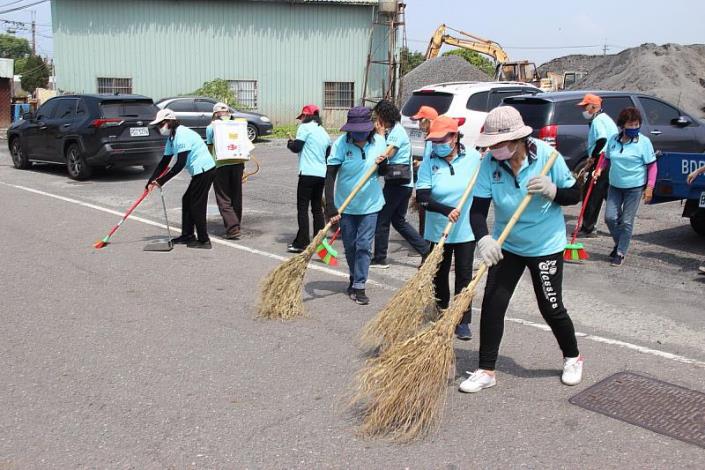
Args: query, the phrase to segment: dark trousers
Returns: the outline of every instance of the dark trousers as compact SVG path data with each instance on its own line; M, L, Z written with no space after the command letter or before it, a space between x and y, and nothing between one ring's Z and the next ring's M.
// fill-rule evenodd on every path
M590 198L587 202L583 218L581 230L587 233L593 232L597 223L603 202L606 198L609 185L609 179L608 172L604 171L597 180L591 194ZM586 192L593 179L591 175L586 182L585 190ZM596 164L591 167L590 172L594 171Z
M541 257L523 257L503 250L503 260L489 270L482 306L480 332L479 369L494 370L504 330L504 320L507 308L516 286L527 267L530 272L539 309L544 319L550 327L565 357L577 357L579 353L573 324L563 304L562 297L563 252Z
M313 230L314 236L325 226L322 204L322 199L325 183L325 178L313 176L299 175L297 191L297 208L298 232L293 243L294 246L302 249L307 247L310 242L309 223L308 210L310 205L311 212L313 219Z
M428 242L422 238L419 234L406 220L406 215L410 198L412 194L412 188L407 187L400 185L387 183L384 188L383 192L385 200L385 204L378 217L375 235L375 246L373 260L378 261L386 259L388 251L390 228L390 223L395 229L419 254L424 255L428 252Z
M207 211L208 195L215 176L216 170L213 169L192 177L191 181L186 191L182 197L182 235L189 236L194 236L194 226L197 233L199 241L209 241L207 229Z
M220 167L216 169L214 187L217 203L227 234L231 235L240 231L242 216L242 180L244 169L244 164L234 164Z
M425 218L426 210L423 206L422 208L419 204L418 210L419 224L419 233L423 238L425 231Z
M443 257L441 263L434 279L434 284L437 300L437 304L440 309L447 309L450 301L450 292L449 279L453 255L455 255L455 278L454 295L459 294L464 288L468 286L472 279L474 254L475 250L475 241L452 244L445 244L443 248ZM471 323L472 306L470 305L464 314L460 323ZM431 249L435 248L435 244L431 244Z

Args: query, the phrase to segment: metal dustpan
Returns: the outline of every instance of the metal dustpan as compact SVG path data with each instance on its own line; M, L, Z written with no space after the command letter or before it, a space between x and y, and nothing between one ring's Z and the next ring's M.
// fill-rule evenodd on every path
M165 240L163 239L157 242L153 242L148 244L144 247L143 251L156 252L167 252L171 251L174 247L172 240L166 207L163 192L160 186L160 193L167 232L168 238Z

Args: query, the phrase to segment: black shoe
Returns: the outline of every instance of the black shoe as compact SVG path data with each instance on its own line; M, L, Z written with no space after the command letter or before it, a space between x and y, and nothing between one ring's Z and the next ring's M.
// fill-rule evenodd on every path
M187 245L188 248L205 249L212 249L212 245L210 241L211 240L201 241L196 240L189 242Z
M235 231L225 234L223 238L227 239L228 240L239 240L241 236L241 231L239 230L235 230Z
M617 255L617 247L616 245L610 253L609 258L612 259L616 257Z
M385 269L389 269L389 265L386 259L382 259L384 260L372 260L370 264L370 268Z
M589 231L580 230L578 234L578 238L590 239L594 239L599 237L595 230L588 232Z
M620 267L623 265L625 256L618 254L612 259L611 264L611 266L616 267Z
M291 244L287 246L287 252L292 253L301 253L305 250L302 248L296 247L295 245Z
M359 305L368 305L369 303L369 298L367 297L364 289L353 289L353 293L351 297L355 297L352 299Z
M171 243L174 244L187 244L191 242L196 240L196 237L193 235L181 235L181 236L174 238L171 239Z
M355 300L354 295L354 290L352 286L352 282L350 282L346 292L347 292L347 295L353 300Z

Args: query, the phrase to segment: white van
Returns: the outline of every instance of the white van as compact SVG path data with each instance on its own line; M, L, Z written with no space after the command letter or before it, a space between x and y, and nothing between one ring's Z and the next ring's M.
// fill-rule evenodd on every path
M425 143L417 122L411 120L421 106L429 106L435 109L441 115L447 115L459 120L460 130L463 135L462 143L468 148L472 148L484 124L485 119L489 111L500 105L503 99L508 97L525 94L534 94L543 93L540 89L528 83L516 82L451 82L427 86L414 92L402 108L402 124L410 138L412 146L412 154L416 157L422 157Z

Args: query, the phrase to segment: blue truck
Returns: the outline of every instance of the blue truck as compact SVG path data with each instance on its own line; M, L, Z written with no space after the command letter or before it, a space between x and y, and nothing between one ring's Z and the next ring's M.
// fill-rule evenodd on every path
M658 176L654 191L653 203L658 203L679 200L685 200L683 216L689 218L692 228L699 234L705 237L705 174L698 176L690 186L687 182L687 177L692 171L705 166L705 153L687 153L667 152L659 155L657 160L658 170Z

